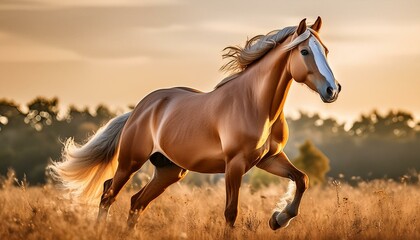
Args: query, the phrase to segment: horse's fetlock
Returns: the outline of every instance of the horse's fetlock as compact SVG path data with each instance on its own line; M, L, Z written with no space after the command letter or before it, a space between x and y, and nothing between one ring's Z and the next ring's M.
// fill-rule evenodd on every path
M225 210L225 217L226 221L229 225L233 226L234 223L236 219L238 211L237 212L237 208L229 208Z

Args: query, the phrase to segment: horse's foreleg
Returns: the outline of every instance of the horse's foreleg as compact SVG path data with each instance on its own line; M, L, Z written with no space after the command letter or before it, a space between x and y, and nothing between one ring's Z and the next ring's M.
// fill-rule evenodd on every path
M299 211L299 207L304 191L308 188L308 184L309 180L306 174L296 168L289 160L283 152L275 156L265 159L256 165L258 167L268 172L278 176L283 177L289 178L296 183L296 190L292 201L290 202L288 201L284 209L280 211L275 211L272 216L269 222L270 227L274 230L282 227L286 227L289 223L291 219L297 215Z
M239 190L241 183L242 177L245 172L245 168L241 161L236 161L233 158L226 166L225 174L226 192L226 200L225 217L227 224L231 227L233 227L237 216L238 210L238 202Z

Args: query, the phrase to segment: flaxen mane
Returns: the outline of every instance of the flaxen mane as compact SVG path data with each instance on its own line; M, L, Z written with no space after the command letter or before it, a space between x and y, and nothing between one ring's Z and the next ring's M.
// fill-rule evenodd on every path
M230 60L219 69L222 71L231 73L231 75L222 80L215 88L219 88L226 83L238 77L242 71L243 71L251 64L263 57L268 52L282 42L296 31L297 26L292 26L278 30L272 31L265 35L257 35L247 41L244 47L236 46L229 46L224 49L225 53L222 55L223 59L228 59ZM296 46L307 39L314 31L308 27L306 31L284 47L285 51L291 50Z

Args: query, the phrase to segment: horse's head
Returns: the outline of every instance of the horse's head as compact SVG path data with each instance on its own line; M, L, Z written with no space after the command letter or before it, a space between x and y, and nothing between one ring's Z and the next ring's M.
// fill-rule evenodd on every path
M317 33L321 27L322 21L320 17L318 17L315 23L307 29L306 23L306 19L303 19L300 23L292 37L292 41L297 38L302 37L306 34L307 39L299 44L291 50L289 62L289 70L293 78L298 82L305 84L314 91L318 92L321 98L325 102L330 103L336 100L341 89L341 85L336 80L328 64L327 59L328 51L321 41Z

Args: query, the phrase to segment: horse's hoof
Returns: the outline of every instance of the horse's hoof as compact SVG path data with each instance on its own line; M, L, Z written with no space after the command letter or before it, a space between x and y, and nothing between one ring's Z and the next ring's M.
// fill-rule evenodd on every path
M278 211L274 212L272 216L269 221L269 225L272 230L276 230L281 227L278 223L276 219L277 217L280 213L281 212L276 212Z
M97 217L96 222L97 225L102 225L106 223L107 215L107 213L102 213L100 212Z
M137 224L137 223L129 221L127 223L126 229L129 230L134 230Z
M131 230L135 229L135 228L137 224L137 220L138 216L137 215L137 211L135 212L131 212L131 210L128 218L127 221L127 229Z
M274 212L270 220L269 221L269 225L272 230L276 230L280 228L283 228L288 226L292 218L285 212L276 212L278 211Z

